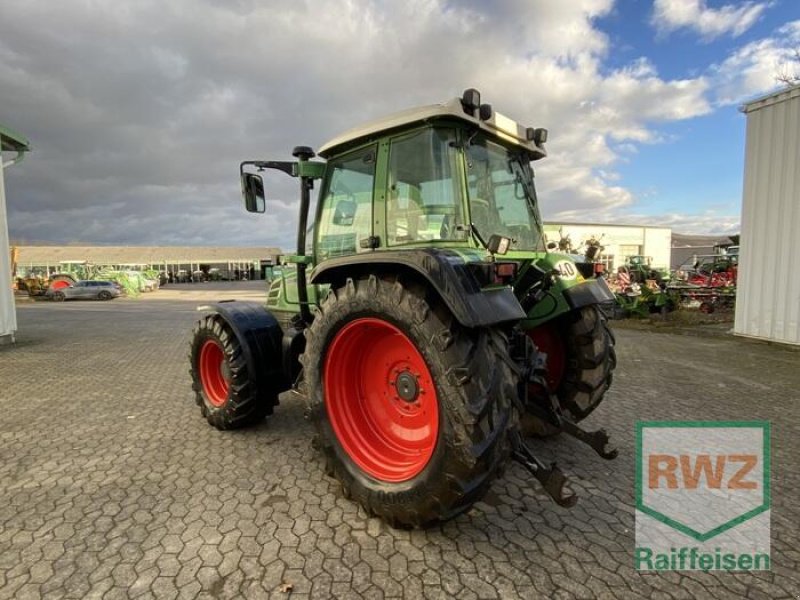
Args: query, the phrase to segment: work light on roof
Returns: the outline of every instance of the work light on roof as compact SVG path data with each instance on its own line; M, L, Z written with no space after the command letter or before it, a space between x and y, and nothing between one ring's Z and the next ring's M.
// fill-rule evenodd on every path
M548 134L548 130L543 128L535 128L528 127L526 130L526 138L528 141L532 141L538 146L543 145L547 140Z
M471 116L475 116L475 111L479 109L481 97L479 91L473 88L469 88L463 92L461 102L464 111Z

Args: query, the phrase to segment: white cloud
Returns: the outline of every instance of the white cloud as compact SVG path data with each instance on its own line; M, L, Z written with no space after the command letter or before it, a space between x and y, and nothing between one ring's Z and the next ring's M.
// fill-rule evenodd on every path
M272 201L264 218L245 215L239 201L238 162L250 158L288 159L292 146L305 143L317 147L332 136L364 120L411 106L444 100L476 86L497 109L525 123L550 129L549 157L536 165L545 217L587 220L604 215L617 220L635 208L636 197L618 179L614 166L635 156L637 145L663 142L657 125L710 113L708 76L668 81L643 57L610 72L604 67L610 42L594 21L612 11L613 0L511 0L502 2L426 0L397 3L369 0L317 4L219 0L119 3L110 8L77 1L7 0L0 10L0 79L2 122L29 136L35 152L7 173L11 235L19 238L137 243L277 244L289 249L296 227L297 182L281 175L267 185Z
M721 214L714 210L708 210L697 213L670 213L658 215L658 225L668 227L677 233L695 235L731 235L740 233L740 216ZM627 218L629 223L650 223L654 220L652 216L648 217L630 214Z
M777 78L787 66L795 62L795 48L800 46L800 19L786 24L777 30L773 36L753 41L739 48L721 63L710 67L708 76L712 83L714 99L716 104L722 105L738 103L770 91L780 86Z
M689 29L695 31L706 40L711 40L725 34L729 34L735 37L741 35L755 23L768 6L768 2L741 2L734 4L728 4L716 9L707 7L706 0L655 0L651 23L660 33L665 34L681 29Z

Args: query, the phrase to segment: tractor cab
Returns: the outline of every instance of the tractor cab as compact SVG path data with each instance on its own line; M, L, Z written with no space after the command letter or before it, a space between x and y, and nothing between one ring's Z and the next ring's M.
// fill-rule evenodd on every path
M261 212L265 209L264 184L255 169L276 168L296 177L308 173L307 189L316 184L320 191L312 227L300 226L297 256L287 259L298 267L275 282L269 296L281 301L272 308L294 314L300 305L316 302L336 273L365 261L396 260L388 254L407 253L427 249L458 254L478 276L479 288L512 285L531 327L571 310L562 292L580 285L580 293L596 300L612 297L595 278L594 265L576 256L547 252L531 163L546 156L547 129L524 126L494 110L475 90L468 90L460 97L445 103L411 109L363 125L342 134L320 147L319 155L327 161L310 160L314 153L303 147L306 158L294 163L250 161L242 164L243 190L248 211ZM533 281L544 279L548 285L552 276L559 300L556 307L538 307L526 296ZM313 273L311 284L306 280L306 271ZM325 264L336 259L336 270Z
M318 153L328 161L312 163L321 180L315 223L313 261L316 265L329 258L372 251L418 246L457 247L487 250L490 237L505 238L504 252L545 251L531 163L544 157L545 129L525 128L480 102L480 94L470 89L461 99L406 111L356 128L323 145ZM261 213L265 207L263 183L257 174L246 173L243 186L248 210ZM255 168L271 168L268 164L253 162Z

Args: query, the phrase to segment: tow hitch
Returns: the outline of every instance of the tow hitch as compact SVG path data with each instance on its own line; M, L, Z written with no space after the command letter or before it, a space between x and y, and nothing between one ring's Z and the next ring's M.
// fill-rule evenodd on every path
M554 461L549 467L548 467L534 455L530 448L525 443L521 433L516 432L512 441L513 448L512 458L528 470L541 484L544 489L557 504L564 507L573 507L577 502L577 495L564 488L567 478Z
M608 460L615 459L618 455L617 449L608 447L610 440L606 430L587 431L570 419L563 411L557 396L547 388L546 357L536 361L533 369L524 377L520 386L520 396L525 399L526 412L552 426L589 446L602 458ZM577 502L577 495L566 488L567 478L554 461L549 467L535 456L520 432L515 432L512 439L512 458L528 470L541 484L544 489L557 504L564 507L573 507ZM529 384L533 384L534 388L542 391L534 397L528 397Z
M608 434L603 428L595 431L586 431L570 420L566 418L562 417L562 427L564 432L589 446L601 457L607 460L614 460L618 455L618 451L616 448L606 449L610 440Z

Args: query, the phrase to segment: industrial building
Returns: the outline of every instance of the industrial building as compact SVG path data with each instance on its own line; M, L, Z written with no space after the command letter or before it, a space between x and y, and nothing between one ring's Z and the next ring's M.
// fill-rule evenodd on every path
M719 254L722 249L726 249L732 246L738 246L738 242L734 245L735 236L731 237L722 235L691 235L672 233L672 240L671 263L670 268L674 271L699 256Z
M800 84L746 103L741 110L746 116L746 139L740 256L734 334L790 344L800 345L800 279L796 275L795 243L800 229L800 95Z
M603 263L607 272L615 272L617 268L625 264L627 258L631 256L641 256L652 257L652 267L669 269L671 262L671 243L672 233L670 228L645 225L625 225L578 223L544 223L544 230L547 242L558 244L568 239L575 252L583 254L586 246L586 241L593 238L599 240L603 248L598 261Z
M24 154L30 150L30 144L24 137L0 125L0 345L14 342L14 336L17 330L16 311L12 287L12 257L8 254L9 242L4 177L4 170L22 160Z
M278 264L282 250L271 247L203 247L181 246L82 246L72 245L36 246L18 245L17 276L34 275L48 276L52 274L70 270L73 265L90 265L94 267L120 269L152 269L173 275L181 280L189 280L194 273L211 271L223 279L263 279L266 267Z

